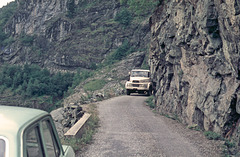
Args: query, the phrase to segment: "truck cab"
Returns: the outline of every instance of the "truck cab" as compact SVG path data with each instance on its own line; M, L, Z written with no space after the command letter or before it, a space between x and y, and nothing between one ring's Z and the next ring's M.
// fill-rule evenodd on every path
M152 82L150 78L150 72L149 70L137 69L133 69L129 74L130 79L126 82L125 86L127 95L130 95L132 93L138 93L150 95L152 94Z

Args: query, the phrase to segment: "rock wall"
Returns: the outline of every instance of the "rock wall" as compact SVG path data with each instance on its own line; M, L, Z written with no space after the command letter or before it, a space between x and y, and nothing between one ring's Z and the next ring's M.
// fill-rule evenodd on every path
M5 32L9 33L15 36L19 35L22 33L33 35L33 34L38 35L48 36L50 40L60 40L64 35L71 31L72 24L65 20L58 17L63 13L67 11L67 0L18 0L17 3L18 1L19 10L9 22L5 30ZM48 24L52 21L52 25Z
M153 81L156 83L155 99L157 109L164 114L169 114L178 118L184 123L191 125L197 124L201 128L205 130L214 131L225 135L233 130L236 130L239 126L238 121L240 117L240 29L240 2L237 0L206 0L202 1L192 0L169 0L168 2L163 1L150 19L151 33L150 60Z

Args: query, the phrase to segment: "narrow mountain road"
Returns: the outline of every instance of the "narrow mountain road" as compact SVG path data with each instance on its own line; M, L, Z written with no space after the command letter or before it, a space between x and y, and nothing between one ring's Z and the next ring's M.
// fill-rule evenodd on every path
M86 151L76 155L79 157L83 156L86 157L187 157L220 156L220 151L215 142L207 140L200 132L188 129L183 125L165 117L153 113L143 102L148 98L145 96L134 95L136 96L122 96L114 98L98 103L98 107L100 120L100 127L94 138L93 144L89 145Z

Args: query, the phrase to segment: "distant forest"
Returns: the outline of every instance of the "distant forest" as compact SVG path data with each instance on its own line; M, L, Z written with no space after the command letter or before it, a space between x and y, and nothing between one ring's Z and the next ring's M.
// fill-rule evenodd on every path
M51 74L49 70L40 68L39 66L35 65L29 65L27 64L23 66L23 67L15 65L5 65L1 67L0 74L0 93L4 92L6 89L10 89L16 94L21 95L26 98L28 98L36 96L41 96L45 95L60 99L64 97L64 95L66 95L68 91L73 89L83 80L90 76L91 74L87 72L69 73L61 73L59 72L55 74Z

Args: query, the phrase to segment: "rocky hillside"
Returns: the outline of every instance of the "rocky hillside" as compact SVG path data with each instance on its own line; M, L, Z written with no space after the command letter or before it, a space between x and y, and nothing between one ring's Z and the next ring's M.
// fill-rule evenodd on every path
M162 3L158 8L150 19L151 31L151 43L150 54L151 70L153 74L153 79L156 84L156 105L157 109L164 114L168 114L178 118L183 122L189 125L197 125L202 129L216 132L228 137L234 135L235 142L239 144L240 120L240 26L240 2L237 0L207 0L203 1L191 0L169 0Z
M18 64L23 64L27 63L40 65L42 67L47 67L48 69L62 71L66 70L73 71L78 68L83 69L88 69L92 70L104 62L106 58L125 43L128 46L126 50L137 51L141 50L146 52L148 44L150 40L149 31L148 20L140 19L130 12L123 12L127 6L123 4L121 5L119 0L50 0L46 1L36 0L16 0L18 7L12 18L10 18L4 28L4 32L8 35L7 44L1 46L0 55L1 64L5 63ZM118 15L122 18L125 18L124 23L115 19Z

